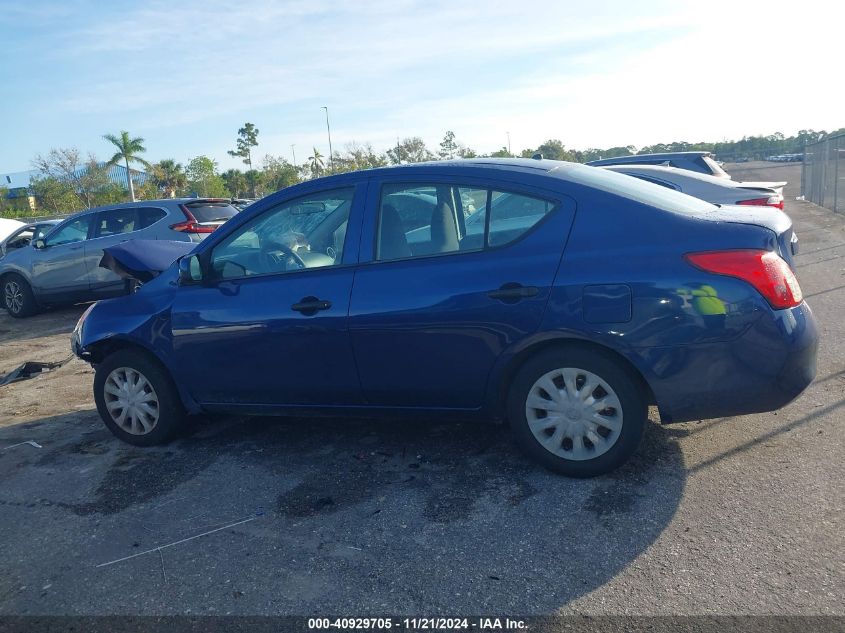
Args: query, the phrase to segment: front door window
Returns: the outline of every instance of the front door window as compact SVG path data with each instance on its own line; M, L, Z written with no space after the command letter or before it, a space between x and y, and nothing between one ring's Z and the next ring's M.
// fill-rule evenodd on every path
M212 275L220 280L280 273L339 265L342 259L347 223L352 203L353 187L305 196L282 204L264 213L231 234L214 249L211 259Z
M67 223L50 236L46 243L47 246L54 246L82 241L86 239L93 216L89 214L75 219Z

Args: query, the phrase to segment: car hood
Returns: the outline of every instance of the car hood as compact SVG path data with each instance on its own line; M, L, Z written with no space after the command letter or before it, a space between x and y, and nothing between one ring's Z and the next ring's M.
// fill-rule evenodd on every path
M12 219L0 218L0 241L4 240L14 232L23 227L25 223Z
M117 245L105 248L104 253L99 265L114 272L124 278L137 280L146 283L166 270L178 259L192 251L197 245L191 242L156 240L130 240Z

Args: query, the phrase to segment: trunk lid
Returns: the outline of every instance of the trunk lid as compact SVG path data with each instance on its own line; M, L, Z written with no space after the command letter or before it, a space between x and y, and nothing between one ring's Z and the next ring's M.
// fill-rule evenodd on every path
M757 191L763 191L774 190L779 195L783 196L783 189L786 184L789 184L785 181L771 182L762 181L756 182L743 182L739 184L739 188Z
M740 206L736 205L723 205L712 211L703 211L694 213L686 212L686 216L713 222L756 225L770 230L776 235L779 248L779 255L794 269L793 256L798 253L798 239L794 232L792 221L787 214L769 207Z

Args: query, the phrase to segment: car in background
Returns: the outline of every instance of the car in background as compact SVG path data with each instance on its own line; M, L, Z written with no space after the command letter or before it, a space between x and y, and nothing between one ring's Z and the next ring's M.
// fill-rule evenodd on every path
M804 153L794 153L792 154L785 154L779 155L767 156L765 160L771 162L800 162L804 160Z
M761 183L744 183L672 167L644 165L614 165L603 168L684 193L717 205L769 206L784 211L783 187L788 183L783 182Z
M0 240L7 238L9 235L23 227L26 224L18 220L6 218L0 218Z
M647 423L648 404L655 404L665 423L775 410L795 398L814 378L818 329L794 273L790 245L793 225L786 214L745 207L719 207L684 194L608 170L549 160L487 158L383 168L319 178L281 190L257 202L131 295L95 303L82 315L70 339L75 354L95 367L94 398L104 425L122 441L143 446L163 443L180 430L185 414L202 412L259 415L441 415L509 421L520 446L539 463L570 476L594 476L618 467L634 453ZM429 212L420 228L420 208Z
M617 157L590 161L585 164L592 166L627 165L637 164L648 165L664 165L722 178L728 179L732 178L713 157L712 153L704 151L688 151L686 152L678 152L643 154Z
M28 224L24 224L5 238L0 241L0 258L4 257L8 252L28 246L35 240L45 237L47 233L60 223L61 219L51 219Z
M227 199L209 198L188 198L144 201L94 208L74 215L61 222L42 238L32 240L29 245L10 251L0 261L0 286L5 307L12 317L24 317L34 314L45 306L97 299L126 293L130 289L126 281L113 272L99 266L105 248L128 240L145 239L199 242L238 213Z
M256 201L256 199L240 198L232 198L230 201L231 205L239 211L243 211L247 207L252 204Z

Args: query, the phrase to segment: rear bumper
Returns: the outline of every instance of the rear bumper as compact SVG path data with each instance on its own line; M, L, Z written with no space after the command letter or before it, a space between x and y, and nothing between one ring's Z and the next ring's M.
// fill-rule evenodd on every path
M640 350L633 360L643 371L655 396L663 422L674 422L732 416L776 410L786 405L802 393L815 377L818 336L816 321L809 307L804 302L796 308L767 312L742 336L730 342Z

